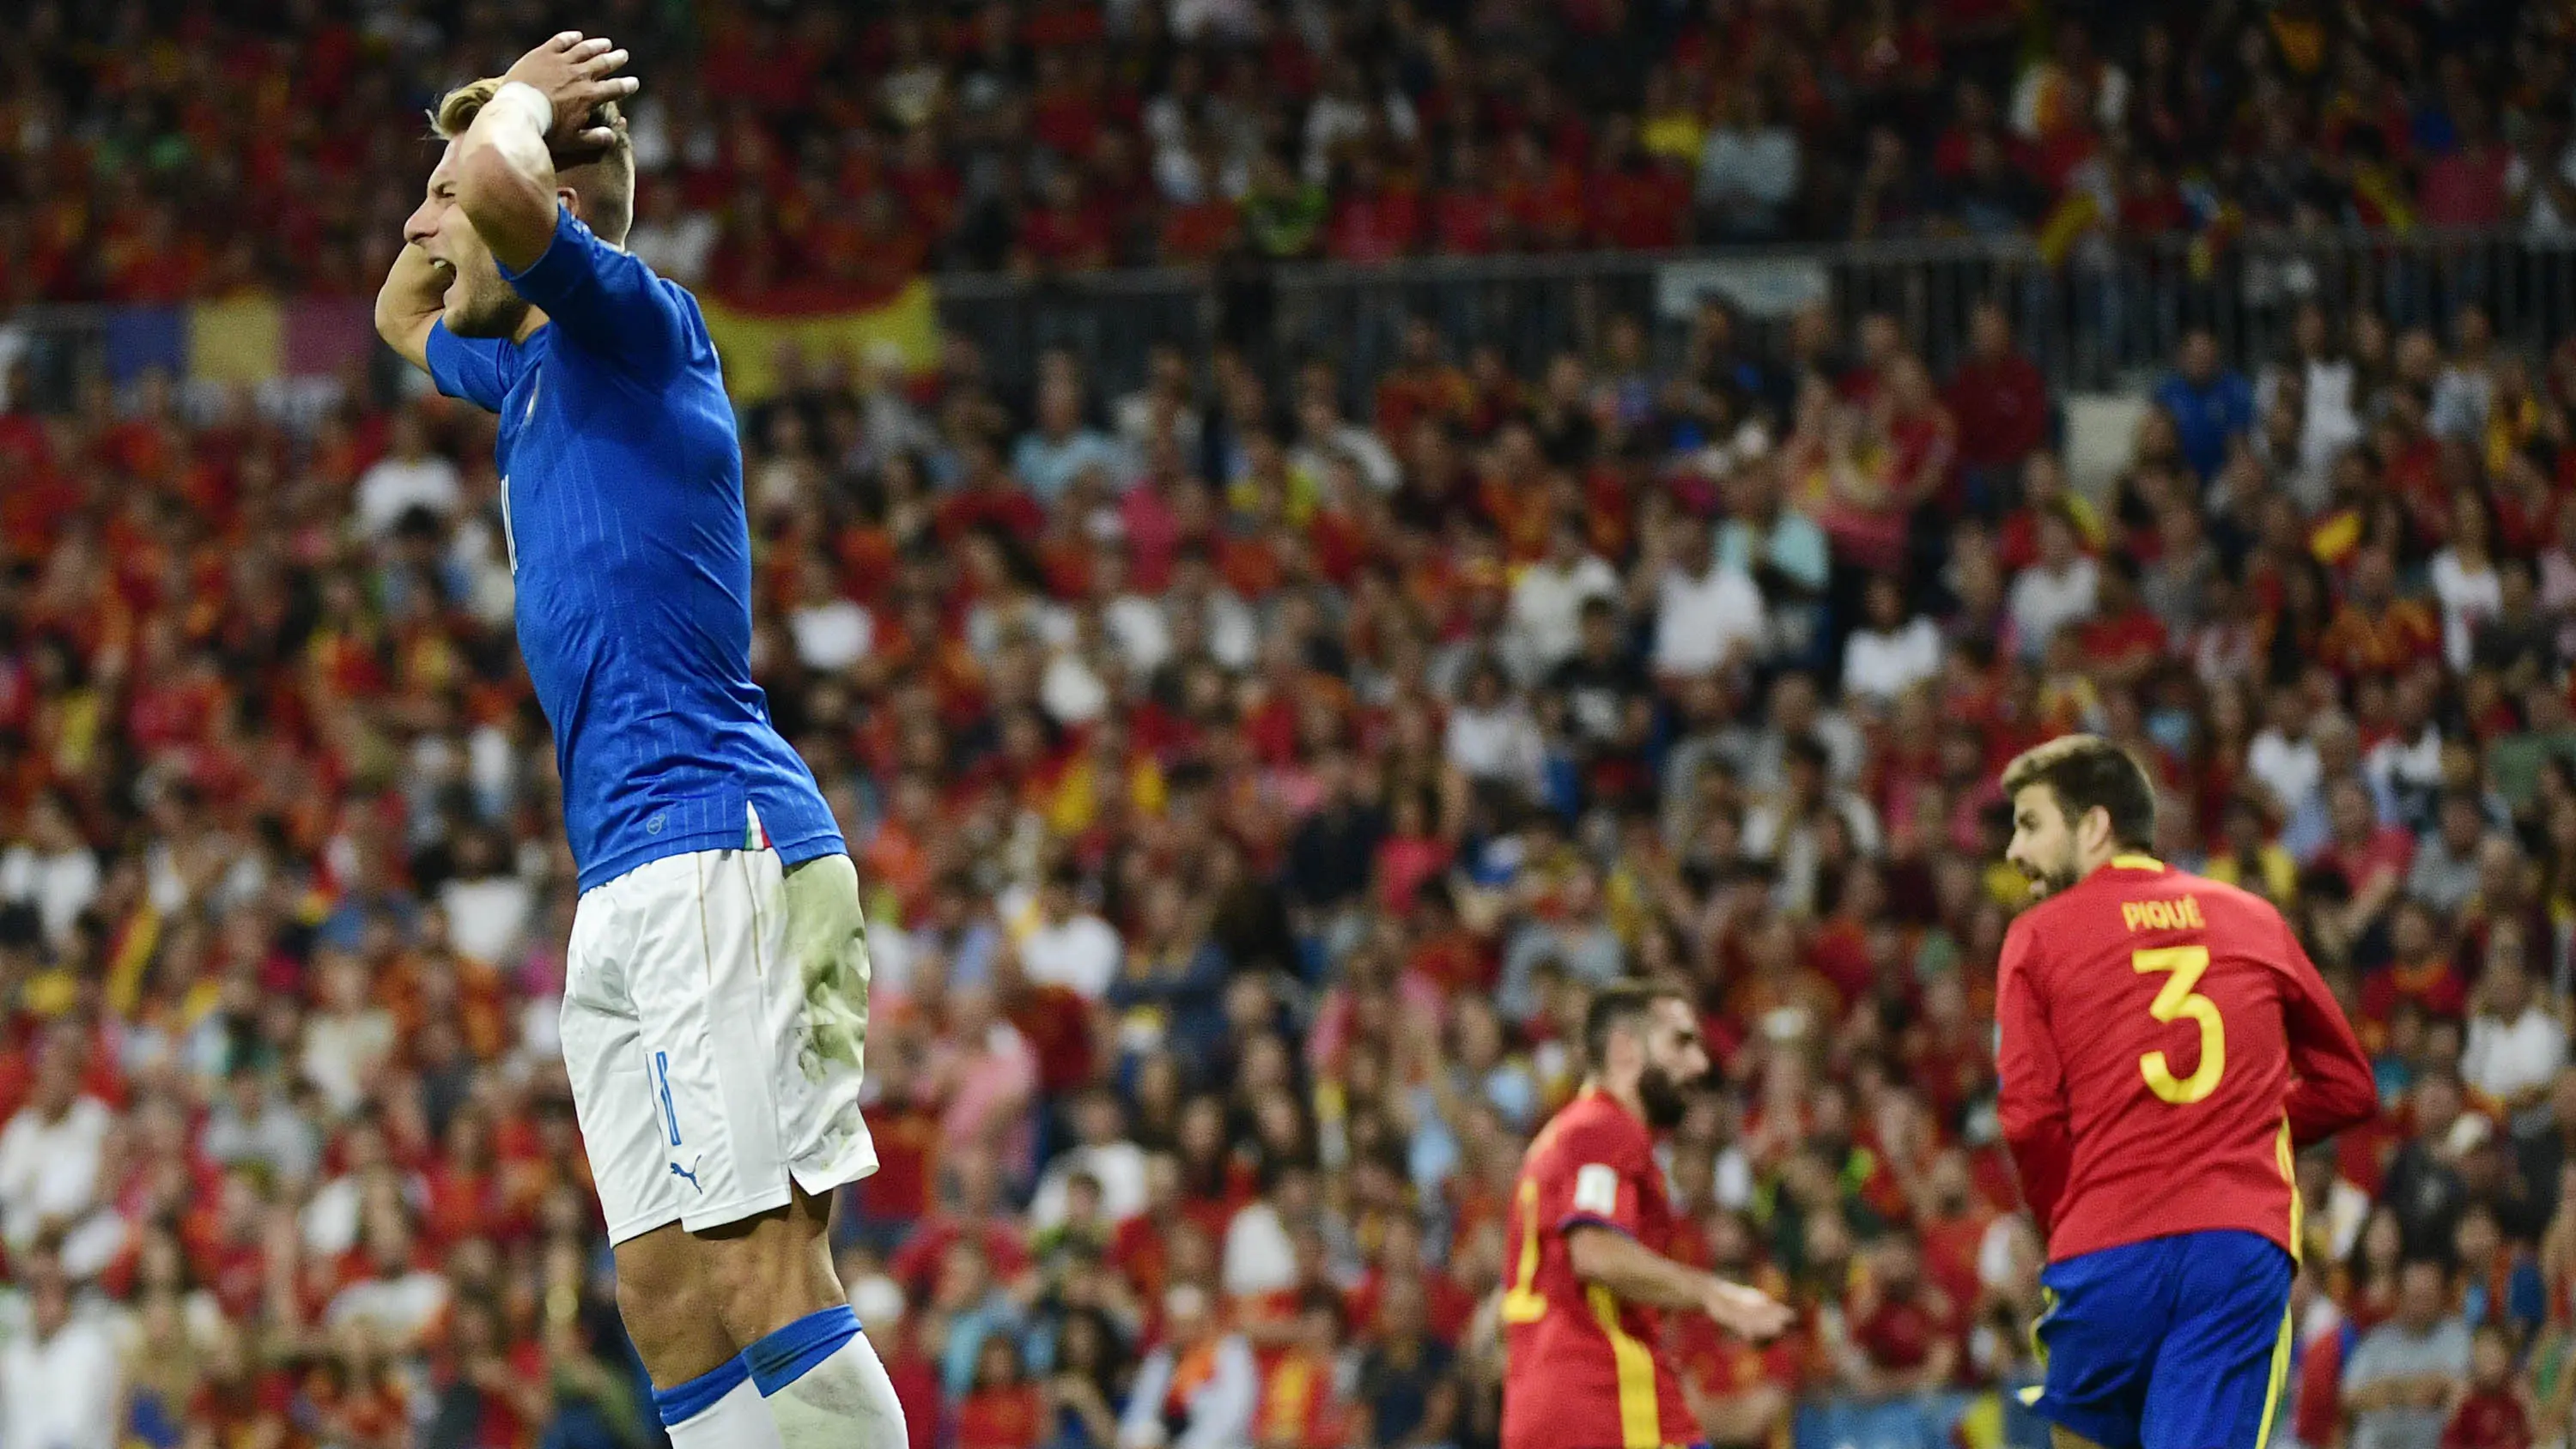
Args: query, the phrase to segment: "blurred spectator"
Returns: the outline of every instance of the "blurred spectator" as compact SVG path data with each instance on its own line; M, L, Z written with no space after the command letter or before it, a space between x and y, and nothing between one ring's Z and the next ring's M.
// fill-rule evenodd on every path
M1697 202L1703 213L1715 219L1719 235L1729 240L1768 240L1781 234L1788 220L1787 209L1801 180L1800 144L1795 132L1773 119L1762 84L1744 81L1729 88L1722 105L1718 124L1710 128L1698 159Z
M2469 1020L2462 1062L2463 1076L2471 1090L2509 1114L2508 1120L2517 1121L2540 1101L2566 1065L2568 1024L2544 1005L2533 992L2520 931L2493 932Z
M1763 597L1743 567L1729 567L1716 551L1714 529L1693 518L1673 524L1655 561L1661 566L1642 575L1652 584L1656 606L1654 664L1658 672L1669 677L1708 674L1751 662L1767 641Z
M2482 1326L2472 1335L2470 1367L2467 1386L2438 1441L2446 1449L2526 1449L2534 1442L2533 1428L2524 1398L2513 1383L2513 1349L2511 1336L2501 1327Z
M2355 1449L2437 1449L2454 1410L2465 1392L2471 1367L2471 1335L2465 1325L2441 1312L2447 1286L2443 1269L2437 1262L2419 1260L2406 1263L2400 1274L2396 1317L2365 1334L2344 1369L2343 1400L2353 1419Z
M1087 1177L1099 1195L1101 1213L1111 1225L1131 1218L1146 1207L1146 1157L1143 1149L1124 1136L1123 1110L1115 1094L1096 1089L1077 1100L1070 1109L1076 1140L1050 1163L1033 1196L1028 1210L1030 1226L1042 1231L1059 1226L1066 1214L1065 1196L1076 1177Z
M1051 374L1039 387L1036 426L1020 438L1012 459L1012 471L1019 483L1035 494L1041 503L1051 503L1063 495L1079 475L1095 469L1112 482L1123 483L1127 475L1125 462L1111 438L1082 422L1082 401L1076 381L1061 374Z
M1163 1305L1165 1343L1143 1359L1118 1434L1119 1449L1215 1449L1245 1441L1251 1429L1259 1386L1253 1356L1240 1336L1224 1332L1215 1320L1205 1290L1192 1284L1172 1287Z
M2009 317L2000 303L1985 301L1971 313L1967 355L1954 372L1945 395L1958 424L1960 465L1974 476L1972 485L1989 497L1998 497L2023 460L2048 442L2051 406L2042 375L2029 359L2016 350Z
M91 903L100 888L101 874L96 854L79 834L71 799L58 790L42 792L23 815L23 830L0 857L0 897L31 907L46 942L58 947L65 943L79 913Z
M1457 1411L1455 1386L1449 1379L1450 1351L1431 1335L1424 1292L1419 1277L1409 1270L1390 1275L1378 1295L1374 1342L1359 1363L1356 1390L1359 1419L1366 1428L1354 1436L1362 1442L1415 1449L1450 1443Z
M2064 510L2043 514L2037 521L2035 562L2014 580L2009 598L2010 616L2019 653L2026 660L2037 660L2059 635L2093 616L2098 603L2100 568L2079 546L2076 523Z
M11 1444L44 1445L51 1449L111 1449L122 1441L119 1430L123 1389L117 1345L109 1322L77 1311L72 1288L59 1263L41 1251L23 1259L26 1320L0 1348L0 1430Z
M447 457L430 452L423 420L408 407L392 414L387 451L358 480L355 502L356 523L369 535L383 536L414 509L424 509L442 518L452 515L463 500L458 470Z
M49 1032L36 1058L34 1080L25 1103L0 1129L0 1238L14 1254L29 1249L48 1229L59 1230L78 1222L96 1202L110 1136L115 1130L115 1115L107 1105L81 1089L83 1042L67 1028Z
M2186 334L2177 371L2157 388L2153 401L2171 418L2184 458L2204 482L2214 477L2225 458L2230 441L2249 432L2256 417L2253 389L2242 374L2223 367L2215 336L2204 328Z

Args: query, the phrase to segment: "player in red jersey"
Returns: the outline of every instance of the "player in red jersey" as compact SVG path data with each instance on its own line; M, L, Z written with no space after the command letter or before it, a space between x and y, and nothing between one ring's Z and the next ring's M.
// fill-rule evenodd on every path
M1508 1222L1512 1252L1501 1309L1506 1349L1502 1437L1503 1449L1662 1449L1701 1442L1673 1366L1659 1353L1663 1309L1696 1309L1730 1330L1759 1341L1776 1335L1791 1322L1790 1310L1758 1291L1685 1266L1665 1256L1677 1222L1654 1151L1654 1135L1679 1123L1688 1104L1687 1089L1710 1069L1696 1019L1682 995L1666 987L1623 981L1594 995L1585 1019L1585 1048L1594 1070L1580 1094L1544 1126L1525 1156Z
M2173 869L2145 853L2156 821L2154 789L2138 763L2112 743L2081 734L2050 741L2015 758L2002 777L2016 825L2007 854L2040 899L2008 928L1998 982L2002 1123L2031 1211L2048 1243L2047 1308L2037 1328L2047 1378L2034 1403L2062 1449L2262 1449L2277 1415L2290 1344L2288 1298L2301 1236L2292 1152L2376 1113L2371 1068L2341 1011L2279 912L2251 893Z

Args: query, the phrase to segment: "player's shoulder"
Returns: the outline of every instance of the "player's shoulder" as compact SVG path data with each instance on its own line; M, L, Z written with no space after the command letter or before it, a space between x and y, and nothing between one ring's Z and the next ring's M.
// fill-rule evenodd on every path
M1543 1151L1553 1164L1615 1161L1653 1153L1652 1138L1643 1123L1607 1094L1593 1089L1580 1094L1554 1116L1533 1145L1534 1164Z
M2157 879L2157 889L2137 893L2138 898L2124 903L2123 910L2140 915L2139 926L2196 929L2228 934L2266 934L2284 929L2284 922L2277 908L2263 896L2244 887L2169 866Z

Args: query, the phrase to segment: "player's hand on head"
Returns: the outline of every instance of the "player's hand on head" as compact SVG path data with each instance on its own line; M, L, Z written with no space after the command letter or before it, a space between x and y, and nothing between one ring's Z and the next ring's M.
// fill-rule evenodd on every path
M521 57L504 76L504 82L521 82L540 90L552 105L553 119L547 135L548 146L560 157L581 158L604 149L615 141L613 129L595 124L601 105L631 96L641 87L638 78L618 74L630 56L606 37L586 37L577 31L561 32Z
M1723 1328L1753 1342L1764 1342L1781 1335L1795 1320L1795 1311L1764 1293L1740 1284L1720 1281L1711 1288L1703 1307L1708 1316Z

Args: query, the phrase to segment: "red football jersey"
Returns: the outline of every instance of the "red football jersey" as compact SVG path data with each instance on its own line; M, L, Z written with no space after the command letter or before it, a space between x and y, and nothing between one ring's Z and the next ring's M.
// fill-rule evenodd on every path
M1669 1253L1677 1225L1647 1126L1615 1099L1597 1089L1583 1093L1557 1113L1535 1138L1524 1160L1507 1226L1513 1248L1501 1307L1506 1351L1502 1437L1503 1449L1658 1449L1702 1440L1674 1370L1657 1350L1664 1337L1661 1311L1620 1301L1605 1288L1576 1278L1565 1233L1587 1223L1626 1233L1654 1252Z
M2052 1261L2141 1240L2193 1231L2242 1228L2299 1252L2291 1151L2375 1115L2372 1070L2341 1010L2277 910L2250 892L2177 871L2145 855L2124 855L2014 919L2002 952L1998 993L2002 1125Z

